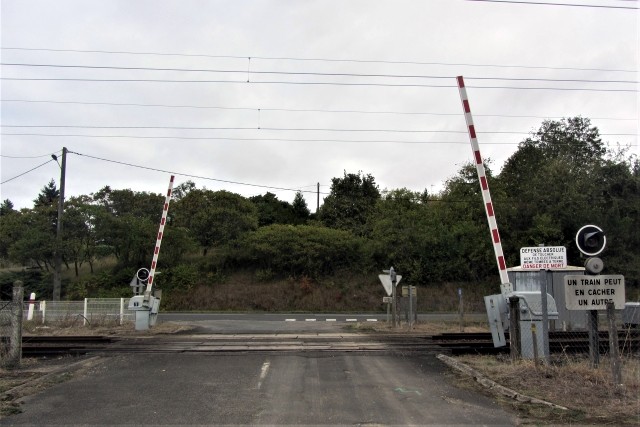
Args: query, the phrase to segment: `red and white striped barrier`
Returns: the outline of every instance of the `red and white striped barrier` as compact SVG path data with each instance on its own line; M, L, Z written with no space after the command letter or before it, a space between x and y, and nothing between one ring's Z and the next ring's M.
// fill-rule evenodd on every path
M511 286L506 286L509 282L506 264L502 248L500 236L498 230L493 203L492 203L487 179L482 157L480 151L466 90L462 76L457 76L457 82L462 103L465 117L478 176L487 217L499 272L502 285L502 293L506 294L511 292Z
M158 258L165 225L172 193L172 190L174 182L174 176L172 175L170 179L169 187L166 196L161 220L153 257L149 274L146 290L146 294L149 294L151 291L155 272Z

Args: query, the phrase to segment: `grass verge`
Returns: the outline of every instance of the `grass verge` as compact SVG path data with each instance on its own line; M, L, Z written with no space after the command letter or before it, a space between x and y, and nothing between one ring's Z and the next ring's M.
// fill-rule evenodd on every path
M506 387L525 395L550 402L568 408L568 410L562 410L541 405L526 403L504 397L497 398L501 403L516 411L528 422L540 424L640 425L640 360L637 355L623 358L623 386L614 385L611 380L611 370L608 358L602 358L599 368L591 368L588 357L566 358L557 358L548 365L536 366L533 361L523 360L512 362L506 356L474 356L469 355L456 357L457 360L469 366L486 377ZM470 382L467 377L460 379L459 386L463 387L482 388L477 382Z

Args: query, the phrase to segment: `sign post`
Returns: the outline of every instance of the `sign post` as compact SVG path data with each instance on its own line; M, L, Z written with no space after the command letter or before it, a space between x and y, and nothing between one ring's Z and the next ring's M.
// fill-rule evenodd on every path
M464 316L463 299L463 295L462 288L458 288L459 306L459 323L460 333L464 332Z
M380 274L379 278L388 296L393 297L391 302L393 311L393 326L396 327L397 325L397 315L396 292L396 286L400 281L402 277L401 275L397 275L392 266L389 270L383 270L384 274Z

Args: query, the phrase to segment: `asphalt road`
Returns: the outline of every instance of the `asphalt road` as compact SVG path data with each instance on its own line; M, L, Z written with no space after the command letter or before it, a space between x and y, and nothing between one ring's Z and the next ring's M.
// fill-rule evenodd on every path
M490 399L455 387L440 362L430 355L344 353L294 354L288 353L215 355L193 354L132 354L109 357L88 372L24 399L22 403L23 413L0 420L0 425L64 425L79 424L100 425L238 424L261 425L400 425L458 424L475 425L513 425L518 422L515 416L504 411Z
M516 415L506 412L490 398L456 387L447 368L430 351L406 352L374 342L375 336L343 332L347 321L356 318L361 322L376 318L372 315L210 314L162 313L159 320L192 324L197 328L188 335L130 337L143 347L101 357L100 363L76 374L68 381L59 383L20 400L22 413L1 419L0 425L216 425L224 424L273 425L479 425L513 425L519 423ZM220 345L220 336L232 341L233 352L210 352L211 346ZM244 351L243 347L266 346L264 351ZM184 352L164 352L169 349L183 348ZM153 348L144 342L158 341Z
M356 313L345 314L317 313L159 313L158 322L176 322L187 323L196 327L196 331L204 333L273 333L306 332L314 331L321 332L329 332L342 330L347 325L351 323L382 322L386 321L386 314ZM429 321L434 322L457 321L459 316L455 313L431 313L429 314L420 314L418 318L421 322ZM471 313L465 315L465 321L486 321L486 314Z

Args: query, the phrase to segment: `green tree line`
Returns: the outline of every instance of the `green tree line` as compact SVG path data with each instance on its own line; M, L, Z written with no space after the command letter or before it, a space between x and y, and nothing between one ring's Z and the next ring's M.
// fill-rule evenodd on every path
M454 282L498 281L498 273L474 164L467 164L445 182L444 189L437 194L399 189L380 189L371 174L346 172L332 180L331 190L318 212L311 214L300 191L291 204L270 193L248 198L230 192L199 189L190 180L175 187L159 260L161 289L188 289L196 285L219 283L235 271L250 272L257 282L293 277L314 280L347 272L374 275L391 265L409 282L420 285ZM540 245L566 246L570 265L583 265L573 236L585 224L596 224L606 230L608 245L603 257L608 272L624 274L629 285L637 287L640 279L640 162L620 149L610 150L588 118L578 117L544 121L538 130L522 141L497 175L485 164L508 266L518 266L520 247ZM164 195L105 187L95 193L66 199L60 252L69 277L63 283L63 295L100 294L126 286L136 269L149 265L164 200ZM10 292L9 283L19 274L27 275L43 295L51 295L50 276L56 244L57 203L59 192L53 179L37 194L33 208L16 210L9 199L0 204L0 259L31 269L26 272L0 275L3 295ZM115 266L107 271L93 271L97 261L115 259ZM79 274L83 266L90 271L90 278Z

